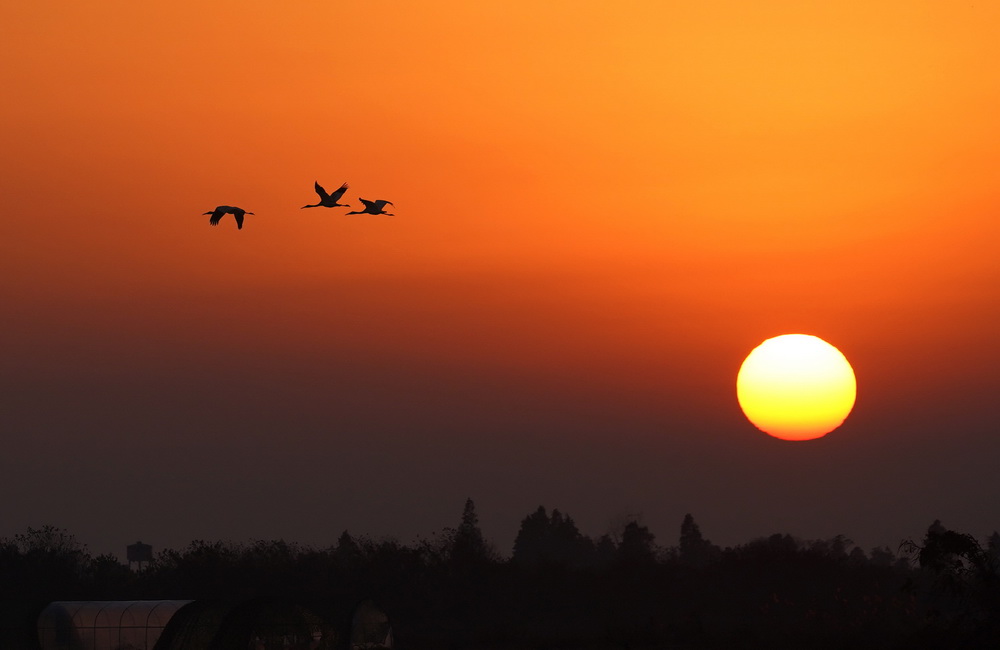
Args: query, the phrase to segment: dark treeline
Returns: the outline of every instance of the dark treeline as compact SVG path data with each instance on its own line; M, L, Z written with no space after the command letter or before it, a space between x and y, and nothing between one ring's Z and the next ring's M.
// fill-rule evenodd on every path
M663 544L639 519L627 520L596 540L580 533L570 515L540 507L523 519L509 558L502 557L482 535L471 498L456 527L411 544L344 533L328 548L305 547L279 540L243 543L194 541L181 550L162 550L143 571L133 571L111 555L92 556L69 532L49 526L0 540L0 595L10 612L55 600L217 599L265 598L354 603L370 597L391 616L397 644L402 650L429 648L891 648L1000 647L1000 535L993 533L984 545L970 535L949 530L935 521L922 539L905 541L897 548L860 549L844 536L806 542L785 533L722 549L704 536L691 514L685 517L670 544Z

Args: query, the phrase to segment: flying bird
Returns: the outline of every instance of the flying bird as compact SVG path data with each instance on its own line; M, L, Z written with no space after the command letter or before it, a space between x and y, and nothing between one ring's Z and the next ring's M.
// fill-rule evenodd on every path
M319 197L319 203L312 205L308 205L302 206L302 208L323 207L351 207L347 204L339 204L338 201L342 197L349 186L346 182L341 185L340 188L332 193L327 193L323 187L316 181L314 187Z
M352 211L345 214L370 214L374 215L383 214L389 216L394 216L394 214L385 212L384 209L385 205L393 205L390 201L382 200L370 201L362 198L358 199L365 205L365 209L361 211Z
M224 215L228 214L232 214L236 221L238 229L242 229L245 214L255 214L238 207L220 205L215 208L214 211L202 213L206 215L211 215L209 222L211 226L217 226Z

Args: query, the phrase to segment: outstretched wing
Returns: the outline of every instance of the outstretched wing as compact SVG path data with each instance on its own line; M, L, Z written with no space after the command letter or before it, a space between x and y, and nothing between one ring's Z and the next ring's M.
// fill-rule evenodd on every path
M334 202L340 201L339 200L344 194L349 187L347 183L345 182L334 192L330 196Z
M323 201L327 200L330 196L321 185L317 181L314 185L314 189L319 196L322 202Z
M378 201L370 201L359 197L359 199L365 206L365 210L368 211L375 209L379 209L377 207Z
M384 200L379 200L373 203L378 211L382 211L386 205L394 205L390 201Z
M237 225L238 229L242 229L244 218L245 212L242 210L233 212Z
M211 214L209 222L211 226L217 226L221 219L226 213L223 206L218 206Z

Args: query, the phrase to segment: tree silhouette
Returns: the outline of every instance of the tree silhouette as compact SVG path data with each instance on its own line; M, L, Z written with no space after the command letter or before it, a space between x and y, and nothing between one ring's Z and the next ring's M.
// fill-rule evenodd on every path
M477 565L494 559L495 554L484 538L480 528L474 502L470 497L465 502L459 527L450 532L449 557L452 564L462 567Z
M529 565L552 564L578 566L589 563L593 550L593 544L590 539L582 535L571 517L563 514L557 509L552 510L551 517L547 515L544 507L540 505L537 510L523 519L517 536L514 543L512 563Z
M593 550L593 542L587 537L581 534L574 521L569 515L563 515L559 510L554 509L551 516L549 526L551 541L551 552L555 558L562 558L562 563L574 566L578 566L589 563Z
M936 634L947 640L947 647L959 647L951 640L955 637L977 639L976 645L962 647L1000 647L1000 621L995 614L1000 608L1000 578L987 550L983 549L973 536L945 528L938 519L928 529L922 544L906 539L900 546L901 550L915 557L922 573L929 578L923 596L932 615L922 633L932 640Z
M1000 535L993 533L985 550L971 536L951 531L936 521L912 551L922 569L899 563L888 549L878 546L867 555L841 535L826 541L803 542L787 534L770 535L724 551L708 542L690 513L682 520L678 553L667 556L656 546L654 534L635 517L594 542L580 533L570 515L540 507L522 520L509 564L498 557L482 532L473 500L466 500L459 523L429 542L408 546L393 540L351 536L345 529L335 545L317 550L278 540L243 543L194 541L179 551L163 550L146 572L132 573L113 556L91 557L71 535L52 526L0 541L0 593L11 600L0 611L0 649L36 649L38 609L53 600L196 599L201 607L238 607L249 616L268 604L301 606L320 615L319 624L335 627L339 641L346 641L354 605L371 597L392 616L394 632L409 648L674 647L838 647L863 648L1000 647L1000 582L995 571ZM571 559L576 551L586 562ZM698 564L707 553L711 563Z
M986 553L994 571L1000 570L1000 534L996 530L988 537Z
M618 556L618 549L610 534L604 534L593 543L593 561L598 567L605 568L614 564Z
M870 553L869 561L873 566L887 567L892 566L896 559L895 554L886 546L873 547Z
M339 538L334 553L336 559L338 563L347 568L354 567L360 562L362 553L360 547L345 528Z
M901 546L905 550L916 555L920 567L940 575L958 578L988 571L989 563L987 554L972 535L946 529L938 519L928 529L922 545L911 541L905 541Z
M654 543L655 537L646 526L641 526L635 521L627 523L622 533L622 539L618 549L618 556L622 566L635 567L650 565L655 562L655 550Z
M537 510L523 519L513 546L512 561L516 563L533 564L541 563L547 560L550 553L548 546L549 529L550 525L548 514L543 506L539 506Z
M26 592L41 596L41 592L48 588L58 588L62 594L71 594L76 592L88 570L91 558L85 546L64 529L46 525L39 529L28 527L26 533L15 535L13 541L5 544L8 553L18 558L16 570L31 578L22 584ZM21 581L18 576L7 573L4 577L4 582L16 584Z
M679 544L679 558L682 563L695 566L703 565L715 559L720 550L703 537L698 525L694 520L692 515L688 512L685 516L681 525Z
M849 557L848 549L853 545L853 541L840 533L833 538L828 540L816 540L810 543L809 547L809 551L819 556L835 560L843 560Z

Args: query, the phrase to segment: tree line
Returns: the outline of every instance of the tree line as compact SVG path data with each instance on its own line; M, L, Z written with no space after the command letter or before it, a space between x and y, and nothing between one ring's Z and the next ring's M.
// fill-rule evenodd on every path
M842 534L826 540L802 540L782 532L724 549L708 540L690 513L681 521L675 543L663 546L639 517L629 518L597 539L582 534L569 514L540 506L523 518L509 557L503 557L482 533L473 499L467 500L456 526L411 544L343 532L331 547L317 548L280 540L259 540L242 543L196 540L181 549L162 549L142 571L134 571L111 555L92 556L71 533L50 525L0 540L0 598L25 610L53 600L226 599L263 598L353 603L372 598L390 614L401 648L603 647L779 648L788 647L924 648L951 647L959 639L964 647L1000 647L1000 535L995 532L982 544L972 535L950 530L936 520L920 540L903 540L898 548L876 547L866 552Z

